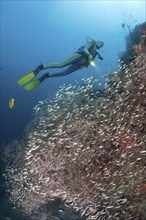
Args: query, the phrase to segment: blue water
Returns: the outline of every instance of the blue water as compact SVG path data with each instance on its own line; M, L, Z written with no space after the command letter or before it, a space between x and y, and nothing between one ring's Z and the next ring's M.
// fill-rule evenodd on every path
M127 24L132 29L136 25L145 21L145 1L55 1L7 1L1 0L1 35L0 86L0 105L1 143L5 144L17 138L22 137L25 127L32 117L32 109L39 101L52 96L59 88L63 83L69 84L84 77L98 76L103 85L105 75L115 70L119 66L118 57L119 53L125 50L125 37L128 32ZM62 61L70 56L81 46L86 43L86 36L90 36L96 39L104 42L104 46L100 53L104 59L103 61L96 59L97 68L89 67L78 71L64 77L54 78L46 80L42 85L30 92L26 91L17 84L17 80L40 64L40 62L44 64ZM8 102L11 97L15 98L15 107L11 110L9 109ZM121 26L124 22L125 27Z

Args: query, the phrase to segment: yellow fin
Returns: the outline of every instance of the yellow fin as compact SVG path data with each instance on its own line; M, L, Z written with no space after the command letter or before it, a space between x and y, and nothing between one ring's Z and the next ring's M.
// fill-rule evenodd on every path
M21 78L17 81L19 85L23 86L24 85L29 82L29 81L35 77L35 76L34 72L31 72L29 73L23 77Z
M30 83L24 87L27 91L30 91L31 90L39 85L40 85L41 81L39 80L40 79L36 80Z

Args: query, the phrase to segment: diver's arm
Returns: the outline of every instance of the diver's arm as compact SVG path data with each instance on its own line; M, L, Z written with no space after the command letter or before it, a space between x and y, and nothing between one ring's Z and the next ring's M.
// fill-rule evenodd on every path
M93 60L93 56L92 55L89 51L90 48L94 46L95 45L91 42L89 43L88 43L85 45L84 52L88 57L90 60ZM95 47L96 53L97 54L99 59L102 60L103 60L103 58L97 51Z
M102 60L103 60L103 57L96 51L99 59Z
M85 46L84 50L85 54L90 58L88 59L93 59L92 55L90 54L89 49L90 48L93 46L93 43L87 43Z

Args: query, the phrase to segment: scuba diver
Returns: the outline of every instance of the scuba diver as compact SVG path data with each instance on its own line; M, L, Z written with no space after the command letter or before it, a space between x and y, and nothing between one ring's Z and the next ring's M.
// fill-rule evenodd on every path
M75 71L79 70L92 64L97 54L99 59L103 60L103 59L99 53L96 51L99 50L102 46L103 48L104 43L101 41L96 41L93 39L89 37L87 37L86 40L87 41L86 44L81 47L70 57L64 61L60 63L47 64L46 66L40 65L33 71L29 73L20 79L18 80L18 84L22 86L28 91L29 91L41 84L45 79L55 77L64 76L69 74ZM62 68L67 67L68 65L68 68L67 68L61 72L51 73L46 73L40 77L40 78L33 81L28 84L27 83L31 80L42 70L44 70L50 68ZM27 84L26 86L24 85Z

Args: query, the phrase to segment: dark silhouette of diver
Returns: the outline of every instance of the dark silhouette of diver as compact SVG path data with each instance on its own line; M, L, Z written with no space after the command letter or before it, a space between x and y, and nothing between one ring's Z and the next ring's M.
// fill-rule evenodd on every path
M18 80L18 84L22 86L28 91L29 91L41 84L44 80L48 78L55 77L64 76L69 74L82 68L87 67L88 67L98 54L99 59L103 60L103 59L99 53L97 52L97 48L99 50L104 45L102 41L96 41L89 37L87 37L86 40L87 40L86 44L81 47L70 57L64 61L60 63L48 64L46 66L40 65L33 71L29 73L20 79ZM68 65L68 68L67 68L61 72L51 73L46 73L39 78L31 82L25 86L24 85L34 78L41 70L44 70L50 68L62 68L67 67Z

